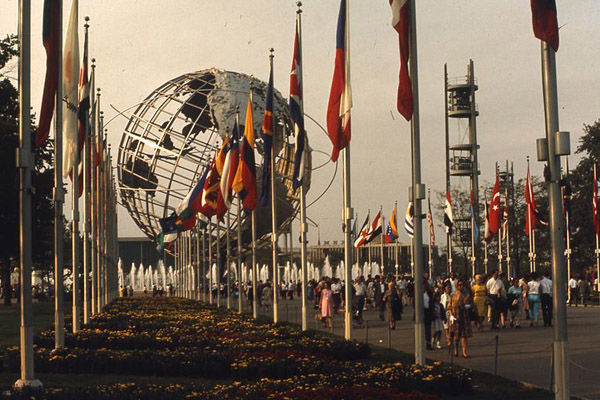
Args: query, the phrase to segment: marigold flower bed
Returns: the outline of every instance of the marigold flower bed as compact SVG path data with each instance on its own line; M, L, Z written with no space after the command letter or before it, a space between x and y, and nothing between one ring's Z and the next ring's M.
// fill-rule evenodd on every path
M149 385L132 387L128 385L99 386L94 388L61 388L50 391L35 399L62 400L74 398L99 399L138 398L143 399L173 398L200 399L322 399L434 399L436 394L463 394L471 391L470 376L463 370L446 368L439 363L424 367L379 363L370 359L370 349L367 344L334 339L309 332L302 332L292 327L259 322L247 316L207 306L195 301L172 298L130 298L116 300L79 333L65 335L66 348L53 352L54 332L49 330L36 337L35 366L37 372L79 374L85 373L183 377L230 380L231 384L212 386ZM11 372L19 372L19 348L9 348L4 351L1 364Z

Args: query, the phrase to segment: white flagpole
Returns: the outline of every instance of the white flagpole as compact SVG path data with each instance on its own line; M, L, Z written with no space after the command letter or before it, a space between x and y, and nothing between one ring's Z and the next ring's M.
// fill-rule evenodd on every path
M597 283L597 289L600 293L600 244L599 235L597 234L595 235L596 243L596 250L595 248L596 260L597 274L596 276L598 280ZM594 164L594 180L597 181L597 167L595 163ZM597 199L597 193L594 193L595 198Z
M89 205L90 181L90 136L89 115L86 115L84 120L85 126L85 136L83 160L83 212L84 217L83 228L84 226L83 238L83 324L89 324L90 320L91 307L90 302L90 284L89 280L91 256L90 241L90 209ZM85 46L88 43L89 17L85 16ZM85 56L88 56L87 51L84 51ZM87 59L83 62L87 64ZM91 96L91 90L88 95ZM87 70L84 72L87 74Z
M209 219L208 242L208 268L209 280L208 291L209 303L211 306L214 302L212 288L213 290L213 275L212 271L213 259L212 233L213 228L212 227L212 219Z
M241 265L242 261L242 253L241 234L242 230L241 207L242 207L240 197L241 196L237 195L237 267L238 297L238 311L240 314L243 312L242 297L242 290L243 286L242 275L242 269ZM241 151L240 156L241 158Z
M271 171L271 204L272 232L271 236L272 252L273 274L273 323L278 323L278 265L277 244L278 240L277 219L276 186L275 184L277 175L276 170L276 141L275 126L273 126L273 140L271 152L271 163L270 167ZM271 73L273 73L273 69L274 49L271 49L269 58L270 60ZM273 122L275 117L273 116Z
M226 226L227 224L226 231L226 266L225 270L227 275L226 280L226 305L227 309L231 309L231 279L230 275L231 255L231 242L230 233L231 225L230 212L228 208L226 218Z
M221 263L220 240L220 221L217 216L216 231L217 229L216 240L216 249L217 271L217 283L216 281L217 289L217 307L221 307L221 279L222 275L221 268Z
M63 134L62 130L63 118L62 98L63 96L63 58L62 25L63 19L62 15L63 11L62 0L57 0L59 12L57 17L58 31L58 53L57 57L58 71L58 79L55 108L55 130L54 157L55 161L54 182L54 231L55 235L54 240L54 248L55 252L54 265L55 319L55 348L59 348L64 346L64 238L63 215L64 194L62 169L63 159L62 155L63 151Z
M21 306L20 349L21 372L20 379L15 382L15 388L20 389L30 388L40 390L44 389L42 383L34 377L34 360L33 335L31 285L32 251L32 199L33 191L31 181L31 174L33 166L33 157L31 153L30 102L31 48L31 19L30 0L21 0L20 4L19 37L20 41L18 66L19 70L19 144L17 162L19 173L20 229L20 286ZM56 107L61 107L60 102ZM54 167L60 169L59 165Z
M252 234L251 253L251 260L252 264L251 268L252 280L252 287L253 293L252 310L253 318L256 319L258 318L258 296L261 295L258 291L257 271L256 256L256 234L255 213L254 209L251 213L251 230Z
M307 285L308 278L307 265L307 240L308 226L306 222L306 191L303 183L300 188L300 226L299 224L300 238L301 268L301 279L302 289L301 294L302 298L301 301L302 307L301 326L303 331L308 330L307 305L308 288ZM297 2L298 9L296 13L297 17L298 31L298 43L300 58L303 63L302 42L302 26L301 22L302 12L301 8L302 2ZM300 91L303 95L303 76L299 77ZM303 116L303 111L304 97L301 103L301 112ZM308 139L305 142L305 151L308 150ZM299 73L303 75L303 70L301 65ZM351 266L346 265L346 268L351 268ZM303 172L302 177L306 176ZM293 243L293 236L291 240ZM300 165L306 165L304 163Z

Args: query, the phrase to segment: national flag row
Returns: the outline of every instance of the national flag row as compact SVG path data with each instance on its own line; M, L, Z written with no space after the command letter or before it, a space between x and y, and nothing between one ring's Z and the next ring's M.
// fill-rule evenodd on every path
M382 227L384 218L381 209L370 223L370 213L369 212L358 232L355 225L352 230L355 235L354 247L357 248L370 243L376 238L383 233ZM396 206L394 206L383 238L386 244L392 243L397 241L399 237L397 221L397 213ZM414 211L412 202L409 202L405 215L404 226L407 235L412 239L414 236ZM430 238L430 245L435 246L435 233L433 219L430 202L428 202L428 211L426 216L428 223Z
M240 130L238 116L229 136L223 139L223 144L192 189L176 208L172 214L159 220L162 231L158 238L159 251L165 248L177 238L179 233L194 228L197 216L202 222L207 222L215 215L220 222L231 205L234 192L238 196L244 209L251 212L256 208L258 200L263 207L268 206L275 154L274 137L275 129L273 68L271 63L266 94L266 104L262 124L263 158L260 200L257 196L257 184L255 154L255 135L254 128L252 90L249 94L244 127L244 134L240 141ZM293 56L290 77L289 108L294 127L295 143L293 177L293 186L296 190L302 186L305 170L305 161L306 135L304 122L303 99L301 29L300 20L297 15L293 50Z

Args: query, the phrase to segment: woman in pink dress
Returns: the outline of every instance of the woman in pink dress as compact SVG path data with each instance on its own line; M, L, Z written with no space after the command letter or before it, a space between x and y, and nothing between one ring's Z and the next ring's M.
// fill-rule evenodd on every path
M323 327L326 327L326 320L330 329L332 325L332 316L333 296L332 291L330 287L330 283L325 281L325 285L321 292L320 305Z

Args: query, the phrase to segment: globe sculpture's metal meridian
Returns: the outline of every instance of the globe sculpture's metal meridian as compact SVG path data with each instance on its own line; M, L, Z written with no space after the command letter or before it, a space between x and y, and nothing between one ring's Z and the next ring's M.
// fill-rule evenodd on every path
M240 133L244 132L245 113L250 89L253 93L253 107L254 127L257 139L261 130L265 104L266 83L247 75L213 68L182 75L165 83L152 92L137 108L129 119L121 139L118 156L118 174L120 194L122 202L137 225L153 241L160 232L159 219L171 214L197 181L220 147L223 139L231 130L239 111ZM292 187L294 146L288 142L294 135L286 100L275 90L274 103L275 125L274 130L277 170L276 191L278 211L278 225L282 231L286 230L298 211L299 195ZM256 208L257 236L262 238L258 246L267 244L266 236L271 230L270 207L262 207ZM257 140L257 176L259 197L262 172L262 142ZM249 218L242 211L243 244L250 241ZM307 145L305 184L309 190L311 177L311 158L310 149ZM237 229L237 200L231 206L231 229ZM222 224L221 235L228 226Z

